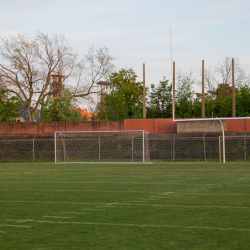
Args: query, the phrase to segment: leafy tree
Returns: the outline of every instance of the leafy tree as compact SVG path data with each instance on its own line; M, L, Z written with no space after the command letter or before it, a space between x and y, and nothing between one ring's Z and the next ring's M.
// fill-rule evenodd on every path
M63 96L53 101L52 99L47 99L47 101L43 102L42 101L41 108L40 121L87 121L87 119L83 116L82 115L77 108L76 100L71 92L67 89L65 89L63 93Z
M128 118L128 112L129 110L124 97L120 92L115 92L114 94L110 95L106 95L104 99L99 105L99 111L96 118L94 119L99 120L108 120L112 121L117 120L122 120Z
M240 91L236 92L235 100L236 102L236 116L241 117L250 116L250 86L246 84L239 84L238 86L239 90Z
M143 96L142 94L143 90L143 86L142 82L137 82L136 80L137 76L132 68L130 69L122 69L117 72L112 73L110 76L110 87L111 93L105 96L104 100L97 106L98 119L115 120L121 120L127 118L142 118L142 110Z
M120 93L124 98L126 104L128 108L128 113L129 117L133 118L137 118L142 117L142 112L143 94L142 96L143 88L143 83L141 82L137 82L136 80L137 76L132 68L128 69L122 69L117 72L111 74L110 77L111 91L111 95L114 95L116 93Z
M147 109L147 118L168 118L172 117L172 85L169 84L169 80L164 79L163 77L163 81L160 81L159 85L155 86L154 84L151 84L151 91L149 95L149 99Z
M213 113L215 117L228 117L232 116L232 97L228 94L228 90L227 85L219 85L215 93L215 98L213 101Z
M19 98L14 96L10 97L9 96L7 91L2 89L0 91L0 121L3 122L16 122L16 118L20 117L21 115L19 111L19 106L20 108L21 103Z

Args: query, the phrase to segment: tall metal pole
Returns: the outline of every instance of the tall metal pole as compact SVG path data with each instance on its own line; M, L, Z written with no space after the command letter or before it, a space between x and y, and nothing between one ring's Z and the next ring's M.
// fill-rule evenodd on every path
M171 27L170 29L170 42L171 56L171 77L173 74L172 67L173 63L172 58L172 40ZM172 77L172 81L173 83L173 79Z
M232 116L235 117L236 117L235 102L235 85L234 70L234 58L232 58Z
M145 81L145 63L143 63L143 119L146 119L146 96Z
M205 99L204 84L204 60L202 60L202 118L205 118Z
M172 86L173 90L172 88L173 97L172 95L173 100L172 105L173 105L172 108L172 118L175 119L175 62L173 62L173 81Z

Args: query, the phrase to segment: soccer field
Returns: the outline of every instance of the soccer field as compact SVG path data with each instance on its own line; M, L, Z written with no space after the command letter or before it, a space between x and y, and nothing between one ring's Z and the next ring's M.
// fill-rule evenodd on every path
M250 249L250 164L182 163L167 163L146 165L98 164L53 164L9 163L0 165L0 249L104 249L216 249Z

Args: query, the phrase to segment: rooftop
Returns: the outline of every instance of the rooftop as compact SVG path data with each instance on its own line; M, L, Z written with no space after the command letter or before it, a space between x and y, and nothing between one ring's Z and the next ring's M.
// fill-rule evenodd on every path
M61 76L65 77L67 76L57 71L55 71L53 72L49 75L54 76Z

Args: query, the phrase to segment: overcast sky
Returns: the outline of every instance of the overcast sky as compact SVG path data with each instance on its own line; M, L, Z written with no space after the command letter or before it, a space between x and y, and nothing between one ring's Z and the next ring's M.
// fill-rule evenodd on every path
M146 63L146 84L157 83L165 76L169 79L171 74L170 29L172 29L173 57L177 68L184 72L193 71L198 80L201 67L201 61L205 59L205 66L210 65L214 66L226 56L239 58L243 69L249 74L250 70L250 0L146 0L43 0L0 0L0 37L21 32L33 36L39 31L50 34L54 32L65 35L71 45L82 57L89 46L107 46L110 50L111 54L116 58L114 62L117 70L123 67L133 68L138 76L138 80L142 80L142 64Z

